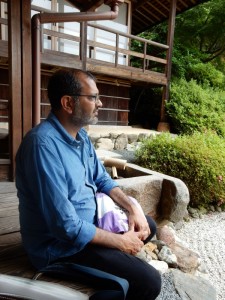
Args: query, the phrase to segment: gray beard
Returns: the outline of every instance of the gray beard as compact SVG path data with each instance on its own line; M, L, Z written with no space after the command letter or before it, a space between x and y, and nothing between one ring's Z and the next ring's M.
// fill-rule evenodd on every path
M73 125L81 127L89 125L94 125L98 123L98 118L96 117L92 118L83 116L83 117L78 116L74 115L72 117L72 123Z
M71 121L74 126L83 127L89 125L93 125L97 124L98 120L98 118L97 116L93 117L88 116L83 113L80 107L79 101L78 101L76 102L75 103L75 110L73 115L72 116Z

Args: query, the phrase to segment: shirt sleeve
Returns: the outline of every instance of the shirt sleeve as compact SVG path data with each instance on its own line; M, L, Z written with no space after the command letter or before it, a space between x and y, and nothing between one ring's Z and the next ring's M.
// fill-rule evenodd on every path
M40 218L45 222L51 235L59 240L73 244L77 251L81 250L86 244L92 240L96 232L96 227L92 224L80 219L73 205L68 198L68 186L64 168L56 149L50 145L36 139L32 139L31 143L27 143L26 147L24 147L22 155L26 156L25 164L27 164L23 169L27 171L25 175L28 194L33 195L32 201L36 202L36 215L40 214ZM41 222L38 226L44 226Z

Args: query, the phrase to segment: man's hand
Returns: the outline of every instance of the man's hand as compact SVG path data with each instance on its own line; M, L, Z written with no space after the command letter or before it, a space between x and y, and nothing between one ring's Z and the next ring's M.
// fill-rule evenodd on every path
M130 198L126 196L122 190L118 187L114 187L110 192L109 196L117 203L124 208L129 212L129 230L135 232L137 232L140 239L140 240L144 241L150 234L150 229L148 223L144 214Z
M139 232L135 232L131 230L123 234L118 234L103 230L99 228L96 228L96 234L90 243L94 244L104 246L108 248L113 248L121 250L121 251L129 254L136 255L141 249L144 244L141 239L140 237L140 233Z
M140 236L140 233L132 231L129 231L120 236L122 237L122 243L120 248L119 249L124 252L130 254L135 255L140 251L144 244L141 240Z
M129 216L129 230L133 231L138 233L139 238L143 241L151 234L150 229L147 221L145 217L141 211L140 210L140 209L135 206L133 208L132 206L132 211L130 211Z

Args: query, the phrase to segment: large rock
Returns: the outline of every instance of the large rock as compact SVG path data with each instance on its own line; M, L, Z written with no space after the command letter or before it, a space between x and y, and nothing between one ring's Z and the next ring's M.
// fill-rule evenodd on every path
M99 148L106 150L113 150L114 146L114 144L111 139L107 138L101 138L97 140L95 146L96 149L100 149Z
M168 176L165 176L162 185L162 190L159 208L159 214L164 216L164 218L176 223L183 219L187 214L187 206L189 202L190 198L189 197L189 192L187 187L184 183L184 182L177 178L169 177L171 178L165 178Z
M181 298L183 300L216 300L217 298L217 293L215 289L210 282L203 278L184 273L178 270L172 268L171 272L173 276L173 280L174 286L177 292Z
M89 136L90 139L93 144L95 144L96 141L101 138L100 134L96 132L97 133L91 133Z
M178 268L182 271L186 273L190 273L194 274L199 267L201 262L199 254L187 248L180 244L175 242L176 243L170 244L170 248L175 255L176 255L177 259Z
M176 255L172 252L170 248L166 246L163 246L161 250L158 255L159 260L164 261L171 267L177 267L177 259Z
M124 178L117 180L120 186L126 194L132 196L138 200L143 208L145 213L150 215L156 219L158 224L166 220L175 223L180 222L187 214L187 206L190 200L188 188L180 179L173 177L144 168L131 163L127 163L126 167L122 174Z
M122 134L118 136L115 141L114 145L114 149L117 150L121 150L126 149L128 142L128 140L127 135L123 134Z
M159 227L157 231L157 239L162 241L168 246L169 246L174 243L175 243L176 239L174 231L168 226L166 224L165 226Z
M128 142L131 143L137 142L138 138L138 134L130 133L131 134L127 134Z
M121 188L126 194L135 198L136 198L141 205L145 213L146 214L150 215L156 219L157 217L157 209L160 199L161 195L162 179L158 177L153 175L154 176L143 176L128 178L118 179L117 181L119 184Z
M163 274L167 272L169 268L168 269L168 264L166 262L162 261L154 260L152 260L148 262L149 264L159 271L160 274Z

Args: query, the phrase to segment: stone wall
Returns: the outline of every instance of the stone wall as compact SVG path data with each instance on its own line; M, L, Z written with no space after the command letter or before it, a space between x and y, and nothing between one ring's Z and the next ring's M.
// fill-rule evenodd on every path
M152 137L160 133L148 131L150 132L148 133L131 133L111 132L103 133L93 132L89 133L89 136L95 148L95 149L114 150L125 150L123 149L131 150L135 149L139 144L141 140L147 137Z

